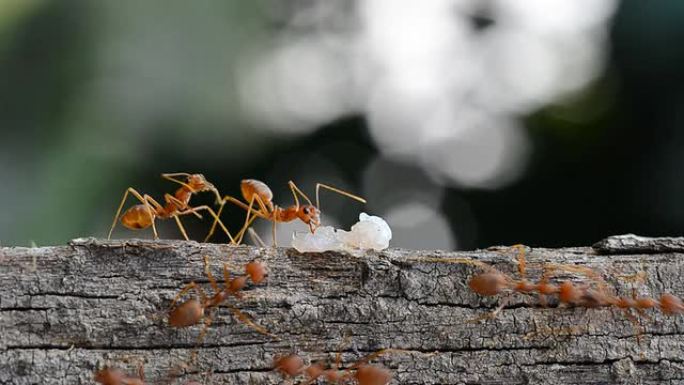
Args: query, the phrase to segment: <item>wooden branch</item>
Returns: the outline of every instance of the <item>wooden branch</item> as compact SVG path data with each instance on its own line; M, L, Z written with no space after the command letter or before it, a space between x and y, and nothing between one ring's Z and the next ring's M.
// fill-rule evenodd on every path
M0 248L0 384L93 384L93 371L108 364L134 374L142 360L149 383L173 382L180 385L192 379L208 384L282 384L282 378L271 370L274 356L294 352L314 361L333 358L341 350L344 367L381 348L406 349L373 360L391 369L396 384L472 384L476 383L539 384L684 383L684 316L666 316L657 310L647 311L638 328L622 311L609 308L589 309L540 305L536 296L517 294L508 296L505 307L496 318L478 322L472 321L497 307L501 298L477 296L466 287L469 277L483 270L477 266L446 262L442 259L466 258L483 261L517 278L516 249L504 247L468 252L416 251L394 249L357 256L339 253L301 254L290 248L256 248L174 241L105 241L79 238L67 246L35 248ZM684 297L684 256L681 249L650 249L633 242L628 245L612 242L593 248L533 249L528 256L528 279L540 279L542 262L584 265L597 271L622 295L631 296L633 286L640 294L656 298L665 292ZM222 262L229 262L233 272L241 273L245 263L257 257L269 265L269 276L263 284L247 286L244 298L228 300L280 339L262 335L235 319L229 309L221 306L200 348L196 365L181 367L195 347L201 326L172 330L164 319L172 299L185 284L194 281L211 291L202 267L204 255L209 255L214 276L221 277ZM642 285L629 278L644 270L646 280ZM560 278L588 282L581 274L566 274Z

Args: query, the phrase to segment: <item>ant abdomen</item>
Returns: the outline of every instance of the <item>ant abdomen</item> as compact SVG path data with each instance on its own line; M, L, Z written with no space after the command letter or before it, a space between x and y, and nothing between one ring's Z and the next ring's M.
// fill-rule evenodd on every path
M272 201L273 199L273 195L272 191L265 183L258 180L252 179L246 179L241 181L241 185L240 186L243 197L248 203L254 195L257 195L270 211L274 209Z
M173 309L169 314L169 325L173 327L188 327L197 324L202 318L204 314L204 306L196 299L190 299Z
M155 213L148 206L141 204L135 205L130 208L122 215L121 220L121 224L125 227L129 229L135 230L139 230L147 228L151 226L154 219Z
M680 314L684 313L684 304L681 299L671 294L663 294L660 298L659 305L664 314L671 315Z
M142 378L130 377L124 374L121 370L117 369L109 368L105 368L95 373L94 379L95 381L104 385L144 385L144 381ZM142 377L142 370L141 375Z
M258 284L262 282L266 275L266 267L263 263L256 261L252 261L245 265L245 272L247 273L254 284Z
M488 272L474 276L468 283L469 287L476 293L485 296L494 296L499 294L509 288L509 283L504 274L496 272Z
M356 380L358 381L359 385L384 385L389 383L392 378L392 374L386 369L377 366L371 365L361 365L358 369L355 375Z

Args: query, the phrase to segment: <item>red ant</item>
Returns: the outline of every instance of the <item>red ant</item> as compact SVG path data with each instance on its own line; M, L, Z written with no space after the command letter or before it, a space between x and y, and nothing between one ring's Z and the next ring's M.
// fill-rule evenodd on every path
M300 385L308 385L322 378L326 383L333 384L341 384L346 382L351 379L360 385L386 385L392 378L392 374L386 369L379 366L367 364L369 360L391 352L398 352L403 350L397 349L384 349L379 351L361 359L346 370L340 370L341 357L341 353L337 353L335 367L326 369L322 362L306 366L303 359L297 355L293 354L276 358L274 361L274 370L278 371L286 378L293 378L303 374L307 379Z
M221 199L218 191L212 184L208 182L202 174L175 173L161 174L163 178L182 185L173 195L167 193L163 196L166 204L162 205L149 195L142 195L131 187L126 190L114 218L108 237L109 240L119 218L122 225L130 230L138 230L152 227L154 239L158 239L155 223L155 219L167 219L173 217L185 240L190 240L179 218L182 215L192 214L200 218L199 210L207 210L215 220L214 226L218 223L230 239L232 244L236 242L211 207L204 205L192 208L189 204L192 195L200 192L211 191L216 195L217 201ZM120 216L121 211L129 193L139 200L141 204L132 206ZM182 175L186 180L184 181L174 178Z
M298 219L308 225L312 234L320 224L320 210L319 191L321 187L366 204L365 199L333 187L320 183L316 183L316 205L314 206L309 198L297 187L293 181L289 181L288 185L293 195L295 204L291 206L282 208L272 203L273 194L270 188L263 182L253 179L246 179L241 181L241 191L244 202L234 197L226 195L221 201L221 206L217 214L220 215L226 202L230 202L247 211L245 224L236 237L238 243L240 243L245 231L250 225L252 221L258 217L273 222L272 232L274 243L276 245L276 224L280 222L290 222ZM209 233L205 239L205 243L213 235L216 224L216 219ZM304 198L307 204L300 205L298 194ZM256 202L258 209L253 208Z
M142 366L140 366L139 371L139 377L132 377L128 376L118 369L109 368L105 368L101 370L96 372L94 378L95 381L104 385L144 385L144 371Z
M170 326L179 328L196 325L204 318L204 326L198 339L198 345L202 341L212 321L212 315L205 315L205 310L218 307L230 296L241 297L240 291L246 286L248 277L255 284L261 283L266 275L266 266L262 263L254 260L245 265L246 275L230 279L227 264L223 263L224 289L220 289L209 268L208 256L204 256L204 262L205 272L213 289L214 293L211 297L207 296L204 290L194 282L189 283L178 293L172 302L168 320ZM262 334L273 336L264 328L251 321L249 317L233 306L227 305L235 316L244 323ZM195 298L189 299L177 306L174 305L184 294L193 289L199 294L200 299Z
M635 297L631 298L612 295L608 292L607 283L595 272L587 267L564 265L550 265L551 270L563 270L583 273L597 282L599 287L594 288L587 284L577 285L569 281L564 281L557 285L548 283L548 276L546 272L540 283L534 284L525 279L525 268L524 249L519 248L520 252L518 257L520 274L523 278L517 281L490 266L485 265L488 271L473 277L469 282L469 287L478 294L485 296L491 296L500 294L506 291L511 291L523 293L537 292L541 295L552 295L557 294L560 303L588 308L593 307L608 307L613 306L626 310L633 309L640 313L647 309L658 308L666 315L684 314L684 304L681 299L671 294L662 294L659 300L647 297ZM472 264L480 264L472 260Z
M126 375L122 370L110 368L105 368L96 372L94 378L95 381L104 385L145 385L145 379L143 366L140 364L138 377L133 377ZM194 381L185 382L184 385L202 385L198 382Z

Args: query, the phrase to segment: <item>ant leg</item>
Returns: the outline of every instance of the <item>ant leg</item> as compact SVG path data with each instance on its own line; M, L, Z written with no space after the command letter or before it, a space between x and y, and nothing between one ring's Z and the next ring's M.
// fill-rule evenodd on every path
M358 196L336 188L331 186L320 183L316 183L316 206L320 211L319 191L321 187L337 193L339 194L358 201L364 204L368 202L364 199Z
M198 350L203 342L206 335L210 326L213 321L213 316L216 310L211 311L204 319L204 324L197 341L196 347L192 354L192 361L190 362L195 362Z
M295 205L297 208L300 206L297 194L299 194L307 201L309 205L313 205L309 198L298 188L294 182L290 180L289 182L288 180L288 185L291 190L292 193L295 201Z
M198 338L198 344L197 342L198 347L203 341L206 336L209 327L213 321L213 314L217 310L213 310L209 315L209 316L205 317L203 329L202 329Z
M276 226L276 222L274 221L272 221L272 239L274 247L277 247L277 243Z
M149 214L152 218L151 226L153 230L154 238L155 239L159 239L158 234L157 232L155 223L156 221L154 216L152 216L153 212L151 209L150 204L155 207L156 213L162 213L164 210L163 206L152 197L150 195L146 194L144 196L145 199L148 203L148 210Z
M189 241L189 238L178 216L176 215L173 216L176 222L176 223L180 230L182 234L182 235L186 241Z
M138 371L140 380L144 381L145 380L144 367L144 361L139 364L139 366Z
M479 323L479 322L484 320L495 319L503 308L508 305L508 302L510 298L510 294L500 301L499 305L496 309L492 311L479 316L474 319L467 321L469 323Z
M175 204L178 209L179 213L182 210L188 210L192 208L188 206L188 205L181 201L177 198L170 194L166 193L164 196L165 200L168 202ZM202 217L199 213L193 212L193 216L194 214L198 219L202 219Z
M518 250L517 261L518 259L518 266L519 274L522 279L525 279L526 275L526 249L524 245L520 244L516 244L510 247Z
M253 203L255 198L260 207L261 213L269 213L263 200L256 194L252 196L252 200L250 203L250 207ZM270 213L263 218L271 220L273 228L273 241L275 246L277 246L277 242L275 236L276 219L274 214L270 219ZM244 227L240 230L240 240L241 242L245 230L249 227L251 223L246 223ZM274 209L273 213L275 213L277 209L277 205Z
M368 355L360 359L349 368L351 369L355 369L371 360L387 354L394 353L409 353L409 350L392 348L385 348L387 349L382 349ZM428 356L435 355L437 353L421 353Z
M164 195L166 202L175 204L177 208L178 207L182 207L186 205L185 204L173 196L168 193ZM179 217L177 215L173 215L175 221L180 230L183 237L186 241L190 240L184 227L181 222ZM159 205L161 211L165 211L165 209ZM201 218L201 215L194 213L197 217Z
M205 273L207 276L211 286L214 291L214 293L219 293L220 290L218 285L210 270L209 261L209 257L205 255L204 258L204 267Z
M250 217L250 214L254 212L253 209L254 203L257 202L259 206L262 213L267 213L268 211L265 204L257 194L253 194L248 207L244 225L243 226L236 236L238 244L242 243L242 240L244 236L244 233L246 230L257 217L256 213Z
M112 225L108 234L108 238L106 239L111 239L111 236L121 213L123 207L127 198L129 193L131 194L143 204L147 207L150 212L151 217L153 215L152 211L149 206L149 203L145 197L144 197L137 191L134 188L130 187L126 189L126 190L123 196L114 218ZM157 238L156 231L155 229L155 238Z
M207 302L207 296L203 289L194 282L191 282L184 287L174 298L170 306L170 309L173 309L180 298L189 291L194 289L199 295L203 304Z
M261 334L266 335L275 339L279 340L279 337L271 333L265 328L257 324L253 321L244 313L235 307L231 305L227 305L227 306L238 320L242 322L256 331Z
M221 213L226 202L230 202L236 205L245 210L249 210L248 206L243 202L231 196L226 195L220 202L220 208L218 214L219 217ZM267 219L269 216L268 211L260 212L254 209L252 209L251 213L259 217ZM207 242L211 237L214 233L218 220L216 218L207 236L205 237L204 242Z
M228 266L226 263L223 263L223 269L224 283L224 287L226 291L229 291L230 279L229 271Z
M176 173L165 173L161 174L162 177L168 179L169 179L169 177L183 176L188 177L191 175L190 173L180 172Z
M215 219L209 232L205 237L203 241L205 243L209 242L208 241L214 233L216 227L217 221L216 219ZM225 205L225 201L221 201L221 203L219 209L217 213L217 217L221 218L220 217L221 214Z
M259 235L250 227L248 230L250 237L251 238L253 243L260 247L264 248L267 246L266 245Z
M198 206L191 209L186 210L176 215L184 215L196 212L196 211L205 210L214 218L214 224L218 223L223 232L229 237L231 244L236 244L235 238L231 235L229 231L222 222L219 218L216 212L210 207L206 205L201 205L203 206Z

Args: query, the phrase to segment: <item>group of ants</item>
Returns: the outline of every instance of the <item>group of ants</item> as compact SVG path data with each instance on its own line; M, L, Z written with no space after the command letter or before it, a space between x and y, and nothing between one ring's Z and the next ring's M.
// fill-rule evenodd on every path
M294 206L280 207L273 203L273 193L265 183L252 179L242 180L241 185L242 200L228 195L221 197L217 189L200 174L174 173L161 176L182 186L172 194L165 194L163 206L147 194L141 194L131 187L126 190L117 211L109 235L110 239L117 222L132 230L152 228L155 239L159 239L154 220L174 218L183 238L189 239L179 217L192 214L202 218L198 212L205 211L215 220L205 241L212 236L217 226L228 236L231 244L240 244L255 218L261 218L272 222L273 241L275 245L277 223L301 220L313 233L320 224L320 210L319 191L321 187L364 203L365 199L319 182L316 186L316 206L291 180L288 185L294 197ZM541 303L545 305L550 297L554 297L560 305L589 308L612 307L624 310L630 320L637 321L633 312L643 316L648 309L658 309L667 315L684 314L684 304L679 297L666 293L657 298L632 295L631 297L615 295L599 273L587 267L574 265L545 264L541 278L536 282L526 279L526 248L521 245L514 245L518 252L518 269L520 278L516 279L488 264L476 260L460 258L451 259L439 258L422 259L428 261L474 265L483 271L468 280L468 288L480 296L495 296L516 294L538 294ZM222 305L227 306L238 320L262 334L277 338L238 309L226 302L230 297L241 298L241 292L250 281L256 286L267 278L267 269L263 262L253 260L244 266L245 274L232 278L227 264L223 264L224 288L220 287L210 270L208 257L204 257L205 272L214 294L210 296L195 282L188 283L172 300L168 313L168 325L177 328L189 327L203 323L197 345L201 344L212 319L211 311ZM321 381L332 384L385 385L392 380L392 372L381 366L368 363L384 354L403 351L400 349L383 349L361 359L344 369L340 368L341 356L338 352L334 367L322 362L306 364L304 359L295 353L274 357L273 369L289 381L301 378L300 384L307 385ZM111 366L95 372L95 381L104 385L145 385L142 365L138 376L132 376ZM225 204L229 202L247 211L244 225L234 236L219 219ZM192 207L189 202L193 195L204 191L213 192L220 207L217 213L208 205ZM576 283L571 280L563 280L556 278L564 272L578 273L588 278L588 282ZM141 202L120 214L129 194ZM495 310L477 319L494 318L505 306L504 300ZM198 296L179 303L183 296L194 290ZM200 385L195 380L183 385ZM192 355L191 362L196 359L196 349ZM306 204L300 204L299 197L303 198ZM263 246L263 240L255 239Z

